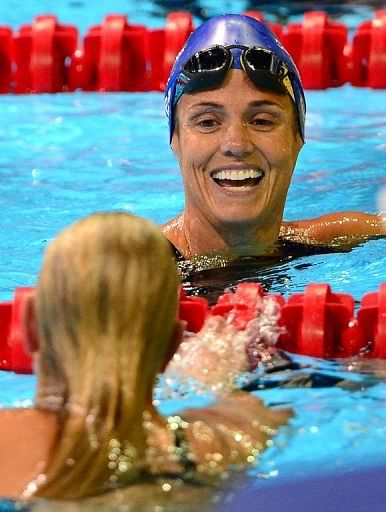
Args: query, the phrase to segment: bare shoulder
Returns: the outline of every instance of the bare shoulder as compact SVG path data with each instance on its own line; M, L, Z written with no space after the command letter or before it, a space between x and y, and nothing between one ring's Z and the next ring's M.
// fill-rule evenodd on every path
M43 470L51 452L57 432L57 420L54 414L32 409L10 409L0 411L0 463L0 473L7 476L0 479L0 495L8 497L19 497L25 486Z
M160 229L163 234L180 253L185 255L188 249L185 235L184 234L184 227L183 214L181 214L162 225Z
M160 229L161 229L162 233L166 236L170 235L171 232L172 234L174 230L178 230L181 224L182 220L182 214L181 214L163 224Z
M168 238L173 244L173 240L175 240L180 234L183 230L183 215L181 214L176 217L170 220L161 226L161 231L167 239Z
M361 212L347 211L329 213L316 218L285 222L282 223L280 234L282 238L293 239L301 241L304 243L327 244L333 244L342 240L349 242L351 238L355 242L371 237L386 236L386 218L380 214L369 214Z

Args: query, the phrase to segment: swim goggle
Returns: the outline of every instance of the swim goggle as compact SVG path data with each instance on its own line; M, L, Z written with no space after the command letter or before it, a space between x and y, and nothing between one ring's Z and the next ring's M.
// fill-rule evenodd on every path
M253 83L257 86L284 94L288 93L296 105L295 96L290 76L291 72L285 63L274 52L258 46L229 45L231 46L215 45L207 49L196 52L185 64L182 69L177 81L174 103L175 105L184 92L192 92L215 87L221 84L230 68L242 68ZM239 67L235 61L232 49L239 49Z

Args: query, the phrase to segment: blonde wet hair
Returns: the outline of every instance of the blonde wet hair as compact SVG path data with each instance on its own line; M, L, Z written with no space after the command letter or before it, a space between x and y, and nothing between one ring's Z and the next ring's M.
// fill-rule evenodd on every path
M37 328L40 344L39 383L36 401L36 407L59 411L61 419L57 442L47 468L36 484L35 496L54 498L74 498L92 495L135 481L146 467L146 438L143 425L143 413L151 399L155 378L163 363L175 327L178 289L177 272L168 243L152 223L124 212L93 214L66 229L51 243L46 252L36 291L36 310Z

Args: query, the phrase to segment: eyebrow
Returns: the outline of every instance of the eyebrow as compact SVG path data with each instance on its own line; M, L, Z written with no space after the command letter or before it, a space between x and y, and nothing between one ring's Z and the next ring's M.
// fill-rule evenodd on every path
M193 108L199 108L203 107L214 108L220 109L218 108L223 108L223 105L219 103L213 102L201 102L190 106Z
M249 103L248 102L248 107L261 108L259 107L265 106L269 106L278 107L282 109L284 109L284 106L279 103L275 101L267 100L256 100Z
M249 102L247 105L248 108L259 108L267 106L277 107L283 110L285 110L284 106L274 101L268 100L256 100ZM201 102L192 106L193 109L205 107L210 108L220 109L224 108L224 105L220 103L214 102Z

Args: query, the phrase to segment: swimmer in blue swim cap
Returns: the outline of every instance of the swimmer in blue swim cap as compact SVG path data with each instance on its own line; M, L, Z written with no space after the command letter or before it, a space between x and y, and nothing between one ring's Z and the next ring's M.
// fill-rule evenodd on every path
M182 260L207 253L235 256L244 255L270 255L282 250L284 244L315 246L334 244L336 239L383 235L386 229L381 217L351 212L328 214L316 219L283 223L283 213L288 190L299 152L305 140L305 100L299 73L291 57L270 29L262 23L248 16L231 14L214 17L197 28L190 36L176 59L165 90L165 103L169 124L171 146L179 162L185 190L185 207L183 213L163 226L162 230Z

